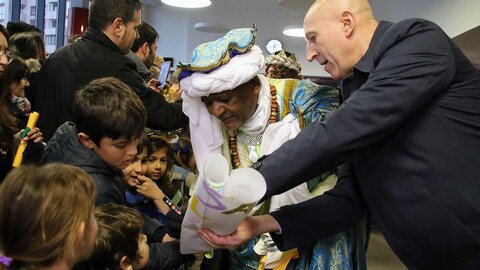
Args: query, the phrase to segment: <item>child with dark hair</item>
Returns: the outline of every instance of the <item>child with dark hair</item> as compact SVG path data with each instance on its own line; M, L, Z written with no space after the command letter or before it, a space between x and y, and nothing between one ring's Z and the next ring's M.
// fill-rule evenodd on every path
M26 65L28 66L29 76L28 80L30 85L25 91L25 97L31 102L32 110L37 110L37 98L43 99L43 96L37 96L37 89L39 77L39 73L43 62L46 57L45 45L42 38L39 33L30 31L28 32L23 32L12 35L9 41L9 49L16 55L24 59Z
M9 100L10 110L16 119L18 130L26 127L31 109L30 101L26 98L25 93L25 89L30 85L28 79L29 71L28 67L23 59L18 57L13 57L11 61L7 67L2 77L2 88L10 90L8 96Z
M137 143L137 154L133 159L131 163L127 168L123 169L124 176L124 180L127 186L126 195L126 200L128 205L138 210L142 213L158 220L169 229L169 233L165 236L164 241L176 239L180 238L180 224L183 219L181 211L177 208L156 184L149 178L145 176L147 169L147 165L148 149L150 148L147 136L142 136Z
M95 204L100 205L112 202L126 206L125 191L122 170L128 167L137 153L137 140L143 133L146 117L145 108L137 95L124 83L114 77L108 77L94 80L76 92L73 107L73 114L74 122L66 122L58 128L46 149L43 158L45 162L62 162L78 166L91 175L95 182L98 192ZM172 269L184 263L184 258L179 252L179 242L170 242L172 243L151 244L150 251L150 260L146 269ZM161 243L167 232L166 228L157 221L144 215L145 232L151 241Z
M172 160L173 153L169 143L164 136L153 134L148 136L149 141L151 149L149 150L149 154L147 158L147 169L146 176L153 180L168 197L173 198L177 191L176 187L172 185L171 180L171 172L173 165L173 158Z
M146 116L144 107L139 99L124 83L114 78L104 78L95 80L81 89L77 91L73 105L74 117L74 122L66 122L59 127L45 150L43 158L45 162L62 162L78 166L83 169L92 176L97 186L98 192L96 201L97 205L113 202L125 204L124 194L122 186L122 169L126 168L136 154L137 138L142 134Z
M95 215L98 225L98 235L95 242L94 250L89 259L80 263L75 266L74 270L91 270L120 269L124 270L129 269L143 269L146 265L149 259L149 247L147 244L147 237L143 232L144 223L140 213L130 207L110 203L95 208Z
M17 149L21 134L25 125L18 124L14 115L12 114L10 100L10 89L1 84L0 85L0 184L11 169L14 156ZM26 137L21 139L26 141L33 142L28 144L24 154L24 161L35 161L43 149L43 139L42 134L38 128L35 128L28 132ZM8 48L7 39L8 41L9 36L4 26L0 23L0 80L4 82L6 74L5 74L11 59L12 53Z

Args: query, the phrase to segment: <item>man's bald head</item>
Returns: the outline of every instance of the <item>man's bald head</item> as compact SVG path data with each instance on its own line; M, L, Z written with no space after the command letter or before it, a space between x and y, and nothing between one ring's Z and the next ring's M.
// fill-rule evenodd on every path
M317 60L321 65L325 65L325 70L329 73L336 79L343 79L349 76L353 67L365 53L378 23L374 18L371 6L367 0L317 0L310 8L305 16L304 23L305 36L307 43L307 59L310 61Z
M309 9L305 17L306 20L313 13L322 13L316 15L324 15L337 16L345 11L349 11L357 16L361 16L366 19L373 19L373 14L372 9L370 3L366 0L316 0Z

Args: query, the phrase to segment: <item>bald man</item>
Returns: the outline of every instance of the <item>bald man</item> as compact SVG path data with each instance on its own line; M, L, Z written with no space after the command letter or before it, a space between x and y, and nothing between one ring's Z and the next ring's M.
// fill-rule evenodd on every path
M369 2L362 0L319 0L314 3L306 14L304 23L307 57L310 61L317 60L332 77L342 81L341 96L344 102L337 111L328 114L323 122L316 122L307 127L295 138L255 165L265 178L268 186L266 197L282 192L343 162L350 162L352 169L346 171L332 191L303 203L290 206L264 216L247 218L232 235L220 237L209 231L200 231L201 236L214 245L232 247L261 232L270 232L278 247L285 249L305 244L339 231L357 221L364 202L379 226L391 248L409 269L480 269L480 75L450 38L434 23L420 19L410 19L395 23L375 20Z

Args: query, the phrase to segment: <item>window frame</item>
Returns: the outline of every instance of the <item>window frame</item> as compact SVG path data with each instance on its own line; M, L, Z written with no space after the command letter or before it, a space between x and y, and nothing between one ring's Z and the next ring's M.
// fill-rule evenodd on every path
M66 5L66 0L58 0L57 7L57 11L56 9L57 14L56 43L56 49L57 49L65 45L64 40L65 23ZM37 0L36 3L37 8L36 17L36 27L40 29L44 34L45 24L45 12L46 0ZM20 21L21 1L19 0L10 0L12 8L11 11L11 21Z

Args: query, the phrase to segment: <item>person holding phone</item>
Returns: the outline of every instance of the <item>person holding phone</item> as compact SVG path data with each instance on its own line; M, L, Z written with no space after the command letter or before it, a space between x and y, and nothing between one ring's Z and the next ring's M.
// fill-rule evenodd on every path
M135 63L137 68L137 72L145 81L149 82L153 78L153 74L148 69L153 65L156 56L157 42L159 35L157 31L150 25L144 22L143 21L137 29L139 37L135 40L132 47L130 51L126 56L131 59Z
M138 0L97 0L92 2L89 13L88 28L79 40L58 50L45 61L40 72L37 97L43 97L38 99L38 111L42 116L39 120L38 124L47 140L51 138L56 130L62 123L73 120L73 114L72 107L74 96L79 88L98 78L113 77L119 79L132 89L142 101L147 114L146 124L149 128L168 131L179 128L185 128L188 124L188 118L183 113L180 105L167 102L164 97L151 89L143 78L138 75L135 63L124 55L129 53L136 39L140 37L138 29L142 23L142 3ZM156 49L154 45L144 49L152 55Z
M161 88L165 88L166 85L168 80L170 69L172 65L172 62L170 61L166 61L162 63L161 66L159 73L157 82L157 86L160 86Z

